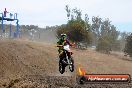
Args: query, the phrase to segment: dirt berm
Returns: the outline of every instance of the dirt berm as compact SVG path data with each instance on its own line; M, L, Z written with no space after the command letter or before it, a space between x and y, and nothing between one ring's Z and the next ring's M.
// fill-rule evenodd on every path
M102 54L90 49L86 50L82 50L72 49L74 54L73 55L75 62L75 66L76 70L72 73L70 72L68 68L66 68L66 72L64 74L60 74L58 70L58 66L57 49L54 44L27 41L23 40L16 40L10 39L12 40L7 39L3 40L1 38L0 43L0 88L75 88L125 88L131 88L132 84L92 84L78 85L76 82L76 76L78 73L78 69L77 71L78 66L80 66L87 71L86 72L86 73L91 74L128 74L132 75L132 61L130 60L124 59L124 58L120 56Z

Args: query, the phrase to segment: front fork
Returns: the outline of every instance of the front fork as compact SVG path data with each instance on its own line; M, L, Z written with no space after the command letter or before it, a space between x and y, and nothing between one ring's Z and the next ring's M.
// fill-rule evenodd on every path
M68 65L71 65L70 60L71 57L68 57L67 53L65 51L66 55L66 59L68 63Z

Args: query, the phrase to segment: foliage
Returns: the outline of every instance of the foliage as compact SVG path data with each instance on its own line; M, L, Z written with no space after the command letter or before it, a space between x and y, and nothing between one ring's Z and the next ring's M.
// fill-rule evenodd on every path
M61 33L66 33L68 36L69 40L73 41L74 42L83 42L90 43L90 38L91 40L89 30L90 29L90 25L88 23L88 16L85 16L85 20L82 19L81 16L82 15L80 10L77 9L77 8L70 10L68 6L66 6L66 8L68 20L67 24L63 25L60 26L57 31L57 35L58 39Z
M126 43L125 47L124 52L131 57L132 57L132 32L126 39Z
M125 46L126 42L127 35L128 36L131 34L128 32L120 32L119 43L120 41L120 50L123 51L124 51Z
M111 49L111 45L109 39L109 37L105 36L107 37L103 37L101 38L100 36L99 40L98 45L97 44L96 50L104 53L110 53Z
M102 20L102 18L98 17L93 17L92 20L92 27L91 27L93 35L94 35L93 38L94 36L94 41L96 41L95 44L97 47L97 49L95 50L103 52L101 51L103 51L107 53L111 51L112 50L117 50L114 48L118 48L119 50L119 47L117 47L119 43L117 41L119 34L119 32L117 31L115 26L110 23L112 22L108 19Z
M38 29L40 27L33 25L21 25L21 28L24 29L30 30L33 29Z

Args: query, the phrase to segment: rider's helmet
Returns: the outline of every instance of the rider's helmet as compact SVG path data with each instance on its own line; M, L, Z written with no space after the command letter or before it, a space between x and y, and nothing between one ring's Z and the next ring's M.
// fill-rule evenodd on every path
M61 38L62 40L66 40L67 39L67 35L63 33L62 35L61 33Z

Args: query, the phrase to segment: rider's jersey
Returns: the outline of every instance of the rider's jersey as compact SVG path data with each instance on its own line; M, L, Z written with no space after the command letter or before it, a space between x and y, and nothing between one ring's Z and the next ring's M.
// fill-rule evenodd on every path
M64 40L60 39L57 43L59 45L67 45L67 44L71 46L72 46L72 43L71 45L68 39Z
M72 46L72 45L67 38L66 40L61 39L57 42L57 45L64 45L62 46L68 45ZM63 52L63 47L59 47L58 51L60 55L61 52ZM72 51L71 54L73 54Z

